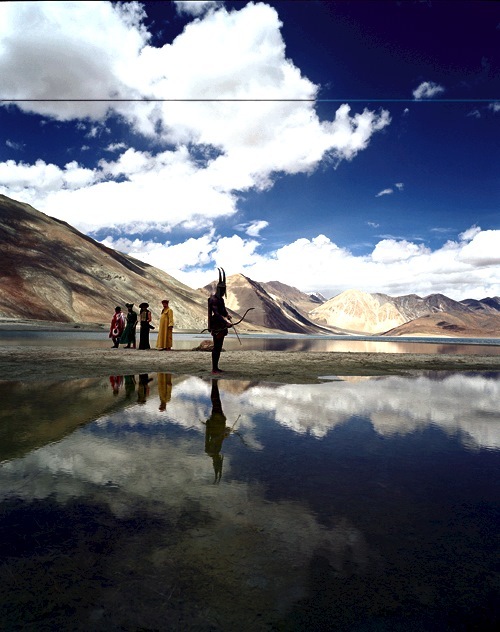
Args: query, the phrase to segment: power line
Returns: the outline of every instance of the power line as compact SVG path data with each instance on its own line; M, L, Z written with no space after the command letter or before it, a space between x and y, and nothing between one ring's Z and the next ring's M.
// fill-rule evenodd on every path
M0 98L0 103L27 103L31 102L80 103L87 102L91 103L138 102L228 102L246 102L250 103L257 102L306 102L329 103L345 103L347 102L364 103L368 102L373 103L488 103L500 101L500 97L486 98L457 99L444 98L426 99L392 98L337 98L333 99L329 98L16 98L12 99L4 98Z

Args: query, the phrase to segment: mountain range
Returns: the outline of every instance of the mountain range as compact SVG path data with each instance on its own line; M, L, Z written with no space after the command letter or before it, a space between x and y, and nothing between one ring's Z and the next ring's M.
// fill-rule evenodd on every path
M92 324L107 327L116 304L149 302L154 321L159 319L162 298L168 298L175 315L176 329L201 330L206 327L207 298L216 285L215 280L204 288L194 289L183 284L167 273L95 241L64 222L50 217L28 205L0 195L0 237L2 248L0 263L0 319ZM259 283L241 274L234 274L227 277L227 306L234 317L242 315L248 307L253 307L239 328L243 332L281 332L307 334L450 335L455 336L498 337L500 330L500 297L455 301L441 294L432 294L423 298L413 294L397 297L377 293L371 294L356 290L348 290L328 300L318 294L308 294L277 281Z

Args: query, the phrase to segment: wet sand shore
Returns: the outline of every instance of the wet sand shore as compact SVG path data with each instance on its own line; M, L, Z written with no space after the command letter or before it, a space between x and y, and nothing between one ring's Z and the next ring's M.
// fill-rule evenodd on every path
M219 366L225 371L220 378L287 383L316 383L324 376L411 375L429 371L500 371L500 356L415 354L395 353L244 351L223 351ZM34 346L0 346L0 374L2 380L45 380L161 372L191 375L211 379L211 352L173 350L169 352L153 350L144 351L120 348L80 349L54 345L50 347Z

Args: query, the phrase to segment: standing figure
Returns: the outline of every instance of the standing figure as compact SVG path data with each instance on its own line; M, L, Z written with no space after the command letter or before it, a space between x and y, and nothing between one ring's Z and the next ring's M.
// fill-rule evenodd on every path
M112 340L113 344L113 348L118 348L121 336L125 327L125 319L120 306L115 306L115 312L112 318L110 327L109 336Z
M150 349L149 335L150 331L151 313L148 303L143 302L139 305L140 311L139 316L140 328L140 332L139 349L144 350Z
M131 345L135 350L136 346L136 330L138 315L133 309L134 304L127 303L126 306L128 311L126 317L126 325L122 335L120 339L120 344L124 344L127 346L124 348L131 348Z
M223 372L219 368L218 364L225 337L228 333L228 326L231 326L231 318L225 306L224 297L226 294L226 277L224 269L218 267L219 273L219 281L217 285L215 293L210 296L208 300L208 329L211 333L213 339L212 362L212 374L219 374Z
M169 306L169 300L167 299L161 300L163 308L161 313L158 333L156 346L158 350L171 350L173 341L173 332L174 320L173 311Z

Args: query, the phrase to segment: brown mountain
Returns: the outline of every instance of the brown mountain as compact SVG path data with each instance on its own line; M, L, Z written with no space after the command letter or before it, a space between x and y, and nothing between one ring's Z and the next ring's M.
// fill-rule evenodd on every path
M203 294L184 285L163 271L102 245L63 222L49 217L30 206L0 195L0 241L2 245L2 255L0 259L0 317L51 321L108 324L116 304L149 302L153 315L153 321L157 323L161 309L160 301L165 297L169 298L175 314L177 328L200 329L206 326L206 300Z
M384 335L391 336L401 336L416 335L464 337L493 338L500 337L500 314L466 313L450 313L443 312L425 315L386 332Z
M242 315L248 307L255 308L246 315L247 323L257 326L285 332L307 334L331 333L336 330L316 323L307 316L307 308L319 304L305 294L294 288L278 282L268 283L259 283L241 274L235 274L227 277L227 295L226 304L227 308ZM216 286L216 280L203 288L207 295L214 291Z
M467 299L460 301L463 304L469 308L477 312L489 314L496 314L500 313L500 297L487 297L481 300L471 299Z

